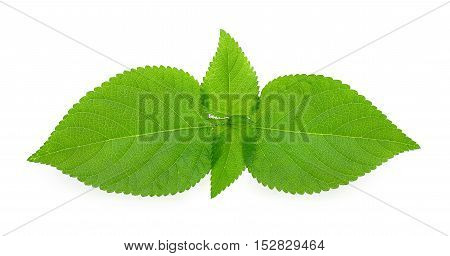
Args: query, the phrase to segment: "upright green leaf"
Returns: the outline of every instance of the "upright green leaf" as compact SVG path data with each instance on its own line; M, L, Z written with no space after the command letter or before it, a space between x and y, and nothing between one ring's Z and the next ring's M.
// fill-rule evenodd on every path
M258 95L257 79L256 74L250 64L237 42L225 31L221 30L220 33L219 45L216 53L203 80L202 88L205 94L205 103L209 112L210 113L220 117L239 115L249 115L254 112L256 106Z
M30 157L29 161L51 165L89 185L108 191L128 193L136 195L164 195L177 193L190 188L209 172L210 166L211 144L205 139L213 126L201 113L200 90L198 82L188 74L177 69L161 67L146 67L127 71L111 79L85 96L69 112L59 124L46 143L34 154Z
M211 197L215 197L235 180L242 172L245 168L242 131L241 124L236 124L236 120L245 119L255 111L258 91L256 74L236 41L225 31L220 30L219 46L206 75L204 79L202 87L204 95L204 102L209 113L221 117L229 117L227 126L217 128L216 139L213 148L213 153L211 179Z
M269 83L262 91L260 108L256 127L259 135L257 142L253 159L249 171L258 181L267 186L291 193L312 193L331 189L354 180L363 175L394 156L402 152L420 148L417 144L405 135L365 98L338 81L321 76L311 75L296 75L277 78Z

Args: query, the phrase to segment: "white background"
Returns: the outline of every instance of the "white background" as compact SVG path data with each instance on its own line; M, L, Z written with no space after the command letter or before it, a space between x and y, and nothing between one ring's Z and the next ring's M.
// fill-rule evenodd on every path
M0 237L0 255L169 255L169 252L126 252L122 242L153 242L159 240L184 241L239 242L250 245L239 252L217 252L216 255L426 255L449 255L449 237L419 222L424 222L445 233L450 233L450 153L450 99L450 3L440 9L400 29L323 70L319 73L342 80L367 97L407 134L421 145L421 149L400 155L352 184L361 190L348 186L316 195L295 196L273 191L261 186L246 172L230 188L213 200L209 199L209 175L192 189L172 197L144 198L93 190L5 236ZM201 80L216 49L221 27L237 39L257 72L261 87L277 76L294 73L310 73L440 5L446 1L254 1L96 1L5 1L11 5L127 66L164 65L179 67ZM69 108L87 92L125 68L0 3L0 221L0 232L4 234L90 189L52 167L26 162L27 157L39 148ZM325 239L325 251L277 252L255 252L252 242L257 239ZM175 255L211 255L211 252L180 252ZM375 199L370 194L418 219L414 219Z

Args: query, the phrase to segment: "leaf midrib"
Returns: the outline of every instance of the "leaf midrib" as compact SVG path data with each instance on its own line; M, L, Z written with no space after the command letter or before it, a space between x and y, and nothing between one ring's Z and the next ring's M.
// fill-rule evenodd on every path
M257 129L274 131L291 133L302 134L310 135L315 136L330 136L343 138L356 139L360 139L371 140L381 142L387 142L400 144L415 148L417 148L418 144L411 144L392 140L384 139L371 138L367 137L342 135L328 133L318 133L310 132L296 131L288 130L276 129L264 127L259 127L255 126L254 128Z
M57 153L73 149L80 148L93 145L104 143L112 141L130 138L136 138L142 136L151 135L161 133L170 132L174 132L184 130L190 130L208 128L212 128L215 126L200 126L196 127L189 127L181 128L166 130L162 130L160 131L141 134L137 134L119 137L110 138L105 140L98 141L91 143L70 147L65 148L55 151L42 155L34 157L30 157L31 162L32 161L50 155L57 154Z

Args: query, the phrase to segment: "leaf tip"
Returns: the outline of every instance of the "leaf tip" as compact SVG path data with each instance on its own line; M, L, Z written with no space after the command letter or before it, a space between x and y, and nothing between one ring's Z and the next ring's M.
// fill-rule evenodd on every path
M408 139L408 150L416 150L421 149L421 146L415 141L406 135L402 132L404 136Z
M227 32L223 29L220 29L220 39L218 40L233 40L231 41L235 42L234 38Z
M224 29L220 29L220 36L229 35Z
M32 162L36 163L37 161L36 153L34 153L28 157L27 160L28 162Z
M219 193L212 190L211 189L210 198L213 199L219 194Z
M212 199L219 195L224 189L218 189L214 184L213 186L212 174L211 177L211 181L210 194L210 198Z

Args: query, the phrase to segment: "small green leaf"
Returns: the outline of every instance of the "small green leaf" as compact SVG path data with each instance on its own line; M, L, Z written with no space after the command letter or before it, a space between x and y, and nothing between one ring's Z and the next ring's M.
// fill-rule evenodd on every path
M212 161L211 182L211 197L213 198L223 191L235 181L239 177L251 158L253 152L253 148L255 136L255 131L251 120L246 117L235 116L226 120L226 124L223 126L217 126L215 130Z
M237 115L243 116L252 114L255 109L258 97L257 76L246 57L236 41L225 31L221 30L220 33L219 45L216 53L203 80L202 88L205 95L204 100L209 113L221 117Z
M177 69L161 67L146 67L132 70L116 76L86 95L73 107L56 128L46 143L34 154L30 157L29 161L52 165L64 173L76 178L88 185L100 188L109 192L120 192L138 195L161 195L174 194L190 188L210 171L211 143L205 139L212 129L212 125L201 112L200 89L198 82L188 74Z
M211 197L213 198L234 182L241 174L245 168L245 164L243 156L243 148L241 130L239 126L233 126L217 126L216 131L215 140L213 144L212 170L211 173Z
M417 144L405 135L365 98L339 81L315 75L296 75L281 77L273 80L263 89L261 97L257 123L258 137L255 148L255 152L249 170L254 177L261 183L269 187L291 193L309 193L325 191L353 181L399 153L420 148Z

